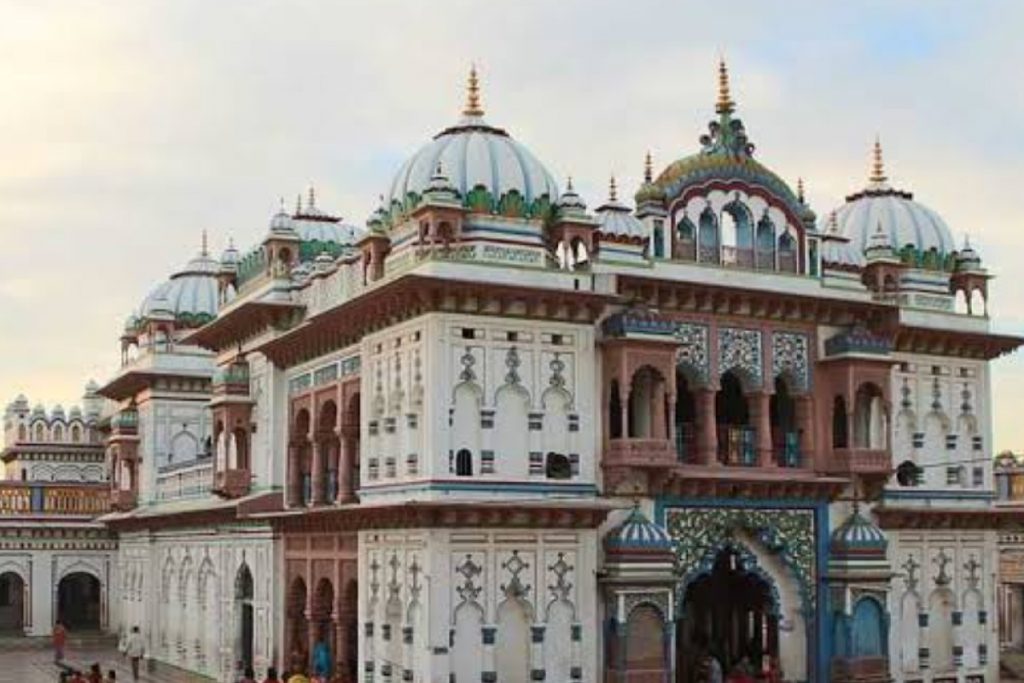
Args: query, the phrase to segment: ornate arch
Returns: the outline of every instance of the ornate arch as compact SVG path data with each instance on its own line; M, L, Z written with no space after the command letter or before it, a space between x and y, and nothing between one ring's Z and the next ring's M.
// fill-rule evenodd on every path
M677 586L676 604L680 606L680 612L685 615L686 607L685 594L690 585L700 579L711 575L717 558L725 551L731 551L737 555L741 572L755 577L761 580L768 588L770 600L770 614L777 617L781 615L781 600L775 579L761 566L756 556L747 545L733 538L723 538L708 549L697 566L686 573ZM803 608L808 609L806 603Z

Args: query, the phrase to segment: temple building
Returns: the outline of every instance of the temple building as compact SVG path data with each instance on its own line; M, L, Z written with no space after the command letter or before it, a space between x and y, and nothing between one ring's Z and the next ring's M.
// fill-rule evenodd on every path
M649 153L631 206L613 178L606 198L585 198L485 112L475 69L463 111L401 163L364 226L351 225L320 207L313 191L273 215L248 248L211 256L204 238L199 254L146 296L121 333L122 367L94 392L108 401L101 417L109 507L99 520L118 541L108 602L112 632L141 624L153 659L227 682L244 666L310 667L324 650L345 681L474 683L691 681L700 666L705 642L727 672L742 667L770 681L998 681L999 640L996 598L1001 533L1017 518L994 500L990 361L1024 342L990 331L989 273L966 239L960 247L940 215L889 181L877 140L870 173L837 208L816 215L803 194L763 163L741 118L722 62L712 120L695 144L659 169Z

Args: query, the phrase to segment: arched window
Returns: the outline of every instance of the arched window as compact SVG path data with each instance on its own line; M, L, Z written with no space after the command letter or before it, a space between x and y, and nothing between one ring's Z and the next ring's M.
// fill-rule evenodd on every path
M755 257L757 269L773 270L775 266L775 226L768 216L766 212L759 221L757 225L756 236L756 252Z
M575 268L585 268L589 263L589 257L586 246L582 239L577 236L570 244L571 253Z
M635 372L631 382L629 398L628 433L630 438L665 438L663 405L665 395L664 380L659 373L649 366L643 366Z
M472 453L467 449L460 449L456 455L456 476L473 476L473 468Z
M612 380L610 384L609 407L608 414L609 426L609 439L618 439L623 437L622 410L622 405L619 385L617 380Z
M571 463L568 457L563 454L554 452L549 452L546 457L545 470L546 477L550 479L564 480L572 478L572 470Z
M727 371L720 379L720 388L716 395L716 415L720 460L726 464L756 465L754 432L750 425L750 414L747 400L739 377L731 371Z
M59 424L54 427L53 432L53 442L63 442L63 428Z
M875 384L867 383L857 389L854 410L854 447L861 448L880 449L885 447L885 420L883 402L881 390Z
M779 237L778 258L778 270L786 272L797 272L797 262L796 241L792 234L787 231Z
M72 443L81 443L81 429L78 425L74 425L71 429L71 439Z
M699 219L699 233L698 237L699 261L703 263L720 263L720 235L716 219L710 208L705 208Z
M852 656L856 658L875 657L884 656L886 652L884 632L884 614L882 608L876 600L869 598L862 598L857 603L853 611L852 646Z
M849 443L848 438L848 431L847 412L845 399L841 396L836 396L833 401L832 420L832 445L834 449L843 449L848 448Z
M696 229L692 222L687 218L683 216L676 225L676 240L674 257L681 260L692 261L696 260Z
M690 389L688 380L682 370L676 369L676 399L674 420L677 456L681 462L691 461L695 453L696 423L696 408L694 395Z
M45 439L45 433L43 424L36 424L35 431L35 442L43 442Z
M792 467L798 466L800 457L799 448L799 440L795 424L795 401L790 393L788 383L781 377L777 377L775 381L774 392L769 401L769 407L773 449L776 455L777 465Z
M753 236L750 215L746 207L737 200L733 200L723 208L721 228L721 239L723 246L723 258L726 263L737 265L741 267L748 268L753 266Z

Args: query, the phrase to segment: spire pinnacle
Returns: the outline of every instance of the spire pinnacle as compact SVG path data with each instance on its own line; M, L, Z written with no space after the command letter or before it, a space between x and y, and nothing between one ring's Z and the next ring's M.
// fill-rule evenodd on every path
M650 151L648 150L645 155L644 174L644 180L646 184L652 183L653 176L652 163L652 159Z
M609 189L609 199L612 203L617 201L617 190L616 179L613 173L610 178Z
M797 198L800 204L805 204L805 198L804 185L802 177L798 177L797 184Z
M205 228L202 230L201 245L201 255L204 257L208 256L208 232Z
M884 171L883 157L881 144L878 136L876 134L873 150L873 157L872 170L869 179L871 183L882 183L886 182L887 178Z
M573 184L573 180L571 175L569 175L568 177L567 175L567 180L566 191L568 192L572 192L574 191Z
M296 202L295 215L302 215L302 197L301 192L297 194Z
M729 78L728 69L724 59L720 57L718 71L718 98L716 104L716 112L720 114L731 114L735 109L735 102L731 99L729 87Z
M308 209L314 209L316 205L315 204L315 188L311 183L308 190Z
M481 105L479 79L475 64L472 64L470 71L467 86L467 94L466 105L462 113L468 117L482 117L484 113Z

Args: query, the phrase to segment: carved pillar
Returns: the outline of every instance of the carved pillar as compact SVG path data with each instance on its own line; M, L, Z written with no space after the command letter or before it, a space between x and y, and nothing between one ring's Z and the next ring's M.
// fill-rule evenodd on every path
M749 395L748 399L750 408L751 420L756 431L755 438L755 444L758 460L758 464L762 467L770 467L774 466L770 413L770 396L768 392L763 391Z
M292 442L288 447L287 480L287 504L290 506L297 506L301 504L301 484L302 478L300 458L300 448L296 443Z
M664 386L659 382L653 393L652 405L650 406L651 414L651 425L649 438L658 439L662 439L666 438L665 421L665 399L666 395Z
M320 437L313 439L312 446L312 470L311 474L312 478L311 505L320 505L324 503L325 485L325 454L326 444Z
M799 465L804 468L819 465L811 460L817 451L815 444L815 435L813 415L813 403L811 395L805 393L795 397L795 422L798 435L799 451Z
M354 474L356 461L358 457L357 446L358 426L342 426L341 452L339 462L339 502L344 503L354 502L354 487L359 484L355 480Z
M698 462L703 465L715 464L717 451L716 410L716 395L714 390L710 388L701 388L696 391L697 425L697 444Z
M666 398L667 408L667 423L668 433L667 437L675 449L677 441L676 436L677 427L676 423L676 407L677 399L675 394L668 394Z

